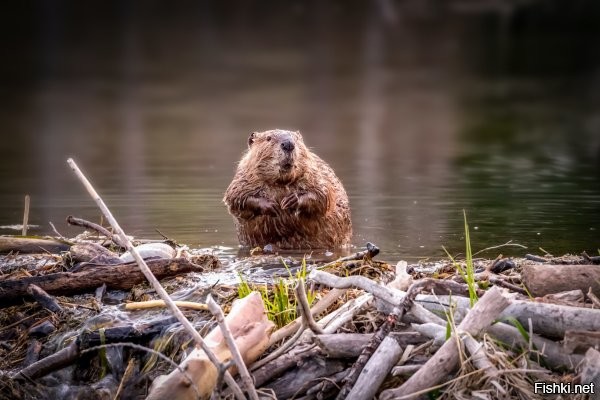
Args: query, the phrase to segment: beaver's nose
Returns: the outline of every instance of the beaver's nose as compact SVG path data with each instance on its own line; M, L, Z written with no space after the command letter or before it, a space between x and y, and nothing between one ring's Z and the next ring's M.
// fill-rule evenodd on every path
M287 139L283 141L282 140L281 145L282 149L287 152L290 152L294 150L295 146L292 140Z

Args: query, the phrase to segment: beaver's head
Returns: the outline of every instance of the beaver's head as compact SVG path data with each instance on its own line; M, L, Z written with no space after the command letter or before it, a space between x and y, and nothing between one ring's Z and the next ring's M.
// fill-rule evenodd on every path
M242 167L250 170L266 182L284 184L290 183L296 180L304 173L306 160L308 151L299 132L276 129L262 132L255 132L250 135L248 139L248 150L241 162Z

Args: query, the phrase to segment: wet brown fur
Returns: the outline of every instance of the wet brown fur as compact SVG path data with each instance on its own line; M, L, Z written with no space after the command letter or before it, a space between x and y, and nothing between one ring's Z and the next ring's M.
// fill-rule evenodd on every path
M351 239L352 231L348 198L342 184L329 165L306 147L299 132L280 130L271 130L250 135L248 142L249 146L239 163L236 173L224 196L224 201L235 220L239 240L242 245L252 247L270 244L282 249L301 249L332 248L348 245ZM293 151L284 151L283 142L293 142Z

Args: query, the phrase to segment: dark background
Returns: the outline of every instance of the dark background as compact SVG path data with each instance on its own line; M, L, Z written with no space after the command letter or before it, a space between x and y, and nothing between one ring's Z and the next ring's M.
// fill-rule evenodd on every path
M278 128L301 130L308 145L335 168L350 195L357 247L374 240L388 258L441 256L443 244L455 253L463 249L462 208L468 213L474 250L514 240L530 249L502 249L506 253L540 252L538 246L556 254L598 250L600 222L600 6L597 1L311 1L309 2L19 1L2 3L3 56L0 65L0 225L21 223L24 194L32 195L31 223L39 225L31 233L50 233L49 220L65 235L79 232L63 223L69 214L97 221L100 213L66 165L66 157L74 157L129 234L157 238L155 227L176 240L193 245L238 249L232 221L221 201L251 131Z

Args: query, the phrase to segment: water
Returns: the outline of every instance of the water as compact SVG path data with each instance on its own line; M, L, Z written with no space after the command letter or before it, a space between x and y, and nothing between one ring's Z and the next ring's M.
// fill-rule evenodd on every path
M356 247L370 240L382 248L382 257L389 260L443 256L442 244L455 254L464 249L462 210L467 210L474 251L512 240L528 247L492 251L488 256L534 252L598 252L600 224L600 99L599 7L591 1L569 5L557 1L484 3L477 9L457 1L441 5L423 1L318 4L268 2L256 8L241 2L230 9L218 3L204 2L182 6L149 1L88 4L31 2L10 9L8 59L1 64L0 135L0 225L21 223L24 194L31 194L31 223L41 225L31 233L50 234L49 220L66 236L80 232L64 223L67 214L98 221L100 212L66 165L67 157L74 157L129 235L159 239L156 229L179 242L195 246L222 246L232 255L238 252L233 223L221 200L251 131L275 128L299 129L315 152L330 163L344 183L351 201Z

